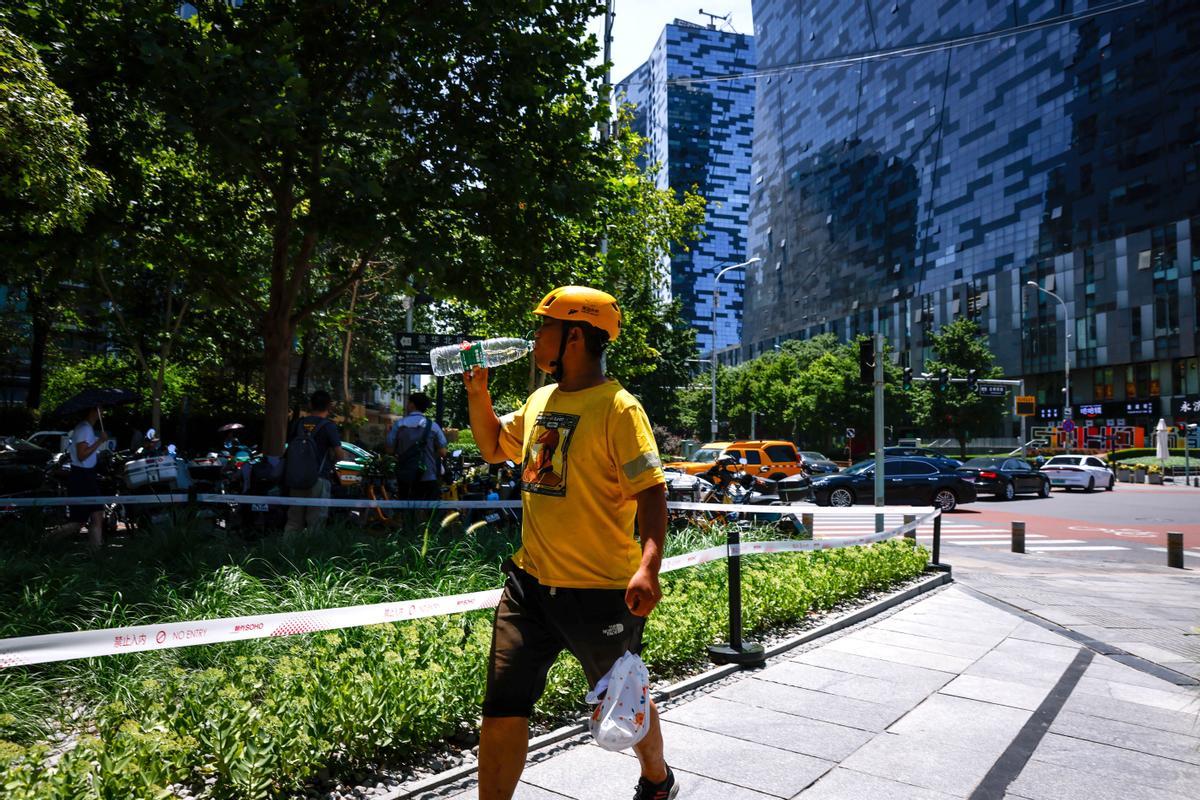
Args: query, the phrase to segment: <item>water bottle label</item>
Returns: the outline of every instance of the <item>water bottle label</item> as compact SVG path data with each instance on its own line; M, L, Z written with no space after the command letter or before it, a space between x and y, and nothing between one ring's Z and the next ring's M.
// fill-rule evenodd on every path
M484 366L483 355L483 347L478 343L463 342L460 346L460 351L459 355L462 368L464 372L468 371L475 368Z

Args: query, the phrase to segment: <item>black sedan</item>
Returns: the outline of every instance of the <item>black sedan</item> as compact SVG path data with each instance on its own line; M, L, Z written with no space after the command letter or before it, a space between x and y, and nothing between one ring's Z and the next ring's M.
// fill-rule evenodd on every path
M838 465L823 454L815 451L801 451L801 456L805 467L813 476L837 473L840 469Z
M1000 457L982 457L971 459L958 469L958 473L975 484L978 493L989 493L1009 501L1020 493L1034 493L1043 498L1050 495L1051 482L1048 476L1039 472L1022 459L999 456Z
M952 511L960 504L976 501L976 489L974 484L966 480L940 459L907 457L884 459L884 498L887 505L900 505L939 506L944 511ZM814 501L819 505L850 506L856 503L874 503L874 460L860 461L838 474L815 478L813 482Z
M24 439L9 437L0 440L0 495L15 495L32 492L40 488L45 480L45 474L53 453Z

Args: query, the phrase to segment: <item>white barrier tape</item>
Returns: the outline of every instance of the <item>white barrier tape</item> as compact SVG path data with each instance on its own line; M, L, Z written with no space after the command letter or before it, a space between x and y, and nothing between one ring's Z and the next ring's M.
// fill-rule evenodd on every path
M64 497L0 498L0 510L12 507L47 507L77 505L98 505L121 504L126 505L149 504L170 504L187 502L189 495L172 493L155 495L86 496Z
M0 669L89 657L167 649L219 642L244 641L385 623L491 608L498 604L502 590L493 589L468 594L300 612L289 612L216 619L39 635L0 640Z
M493 608L498 604L502 589L493 589L480 592L393 602L299 612L292 612L48 634L0 639L0 669L106 655L168 649L220 642L245 641L386 623ZM844 539L826 541L796 540L745 543L732 546L720 545L663 560L660 570L662 574L736 555L833 549L877 542L916 527L922 520L891 530L850 540Z
M198 493L195 502L206 504L246 504L364 509L442 509L473 510L523 507L520 500L479 501L447 500L422 501L287 497L281 496ZM851 516L865 518L882 513L886 517L908 513L903 508L921 508L890 506L888 511L874 511L875 507L821 507L806 503L771 505L754 505L735 503L703 503L687 501L668 501L668 509L676 511L699 511L725 514L774 515L784 516L810 513L825 518L833 516ZM189 502L189 495L182 493L153 495L123 495L64 497L0 498L0 508L66 506L75 504L90 505L181 504Z

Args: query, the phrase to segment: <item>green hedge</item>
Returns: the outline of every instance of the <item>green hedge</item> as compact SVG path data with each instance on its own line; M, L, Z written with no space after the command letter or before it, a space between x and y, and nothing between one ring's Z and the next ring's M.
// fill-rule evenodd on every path
M1109 453L1104 455L1109 461L1115 463L1130 459L1147 458L1155 458L1157 451L1155 448L1128 448ZM1169 450L1170 455L1182 458L1186 455L1184 448L1173 448ZM1194 456L1196 451L1191 451Z
M323 769L337 775L368 764L402 759L455 733L462 720L475 725L484 685L491 612L475 613L303 636L92 659L0 671L0 787L10 800L168 797L170 784L186 784L201 798L269 798L295 793ZM246 546L233 541L196 541L186 532L133 540L98 564L70 550L0 548L0 602L17 612L0 625L0 637L58 630L320 607L477 590L501 582L497 566L514 544L504 537L464 537L454 524L420 544L413 534L384 539L348 529ZM864 548L751 557L744 560L744 624L750 633L800 620L808 614L921 573L927 553L900 540ZM706 663L705 646L727 638L725 564L718 562L663 576L665 599L648 622L645 657L656 678L675 676ZM553 668L539 713L545 722L581 714L586 683L575 661L564 657ZM668 552L685 552L721 538L692 531L674 537ZM52 738L79 736L73 747L54 760Z

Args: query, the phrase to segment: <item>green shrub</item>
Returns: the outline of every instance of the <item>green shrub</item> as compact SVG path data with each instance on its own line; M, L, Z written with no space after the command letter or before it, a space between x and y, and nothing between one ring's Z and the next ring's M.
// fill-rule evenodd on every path
M337 773L370 762L402 759L452 734L462 720L475 724L483 692L490 635L491 611L315 634L74 661L0 673L0 694L13 697L0 711L0 779L6 797L15 800L166 797L171 783L186 783L202 797L265 798L293 794L322 769ZM337 526L319 534L247 544L178 529L140 538L97 563L66 548L17 546L0 551L0 602L17 611L0 623L0 637L57 630L356 604L477 590L500 584L498 565L515 544L503 536L463 537L460 530L431 530L429 551L423 559L417 530L385 538ZM926 566L926 551L901 540L871 546L798 554L757 555L743 559L743 625L751 633L794 622L854 596L915 576ZM705 646L727 640L726 565L716 562L663 576L664 600L647 625L645 657L656 678L673 677L706 662ZM582 713L586 682L575 660L563 657L551 671L538 720L555 723ZM672 538L668 553L685 552L723 539L719 533L688 532ZM55 761L46 739L49 726L81 734L77 744ZM77 720L67 711L85 709Z
M1128 461L1139 458L1157 458L1157 451L1155 448L1127 448L1129 449L1118 450L1104 455L1110 463L1115 462ZM1168 453L1173 456L1184 457L1186 451L1182 448L1172 448Z

